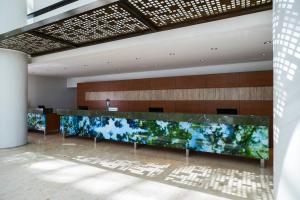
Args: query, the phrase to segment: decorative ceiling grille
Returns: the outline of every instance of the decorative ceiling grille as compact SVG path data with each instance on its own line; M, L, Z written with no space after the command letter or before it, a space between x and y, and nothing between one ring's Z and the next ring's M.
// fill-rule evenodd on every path
M65 41L71 42L76 44L80 44L90 42L97 40L105 39L122 35L149 30L149 28L131 15L130 13L116 4L110 6L93 10L77 16L46 26L37 30L37 31Z
M24 33L19 35L5 39L0 41L0 48L4 48L22 51L28 54L33 54L46 52L61 49L65 49L71 46L64 44L48 39L37 36L30 33Z
M220 15L236 11L252 8L264 5L271 4L272 0L129 0L130 3L136 8L144 15L152 21L155 25L160 27L194 20L214 16Z
M90 9L80 8L76 9L61 16L60 20L53 20L50 24L48 19L31 25L27 27L0 35L0 48L12 49L22 51L31 55L35 56L98 43L120 39L153 32L205 22L211 20L215 20L266 10L272 8L272 0L121 0L100 7L97 3L88 6Z

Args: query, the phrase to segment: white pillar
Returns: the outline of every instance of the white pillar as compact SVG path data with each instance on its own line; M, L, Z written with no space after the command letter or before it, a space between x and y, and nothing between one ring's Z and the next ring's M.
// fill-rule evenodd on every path
M14 50L0 49L0 148L6 148L18 146L25 144L27 140L27 83L27 55L21 52L15 51ZM4 33L16 28L19 28L26 25L26 1L22 0L1 0L0 11L0 34Z
M273 62L274 72L274 175L275 197L279 200L300 200L300 112L300 0L273 0L273 32L274 58Z

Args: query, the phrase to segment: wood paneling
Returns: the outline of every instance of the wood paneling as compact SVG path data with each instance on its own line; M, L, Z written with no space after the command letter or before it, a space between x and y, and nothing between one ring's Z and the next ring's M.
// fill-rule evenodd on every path
M165 78L154 78L150 79L151 89L153 90L170 89L174 89L177 87L175 86L176 78L174 77L167 77Z
M88 101L79 105L80 106L88 106L89 109L96 109L105 110L106 102L104 101Z
M131 99L116 100L111 103L120 108L120 111L124 110L129 111L147 111L149 106L156 107L163 107L166 112L181 112L204 113L216 113L216 108L237 108L240 114L268 115L272 116L272 90L267 89L258 91L257 87L272 87L273 83L273 76L272 71L260 71L258 72L232 73L224 74L201 75L189 76L158 78L130 80L114 81L109 81L86 83L79 83L77 89L77 101L78 105L87 106L92 109L105 109L105 101L86 101L85 96L85 92L118 91L137 91L135 96L130 94ZM150 98L148 93L143 100L143 90L168 90L172 89L178 89L178 92L169 95L168 91L158 94L158 91L150 92ZM199 95L199 99L195 100L194 98L186 99L185 96L192 97ZM198 88L199 92L191 92L194 88ZM209 92L204 94L204 92L207 87ZM245 101L250 98L251 101ZM236 95L238 90L239 96ZM246 91L245 95L242 91ZM244 89L238 87L245 87ZM268 98L265 98L267 94Z
M272 116L273 110L273 102L271 101L240 101L240 112L238 112L242 115L259 115Z
M249 87L268 86L272 86L273 84L273 71L261 71L257 72L248 72L240 73L239 77L240 87Z
M182 113L206 113L206 105L205 101L176 101L175 104L175 112Z
M128 80L128 89L129 91L136 90L150 90L151 88L151 84L150 79L137 79L135 80Z
M55 132L57 133L60 127L59 116L55 114L51 113L47 113L46 116L46 132Z
M128 101L110 101L111 106L113 107L117 107L119 109L117 110L121 112L125 112L129 111L128 108Z
M239 87L239 73L229 73L227 74L216 74L206 75L206 87L211 88L226 88L235 87Z
M104 82L97 82L85 83L81 83L77 85L77 89L81 91L110 91L110 82L106 81L102 81Z
M182 89L205 88L223 88L248 87L269 86L273 85L273 71L260 71L258 72L230 73L224 74L197 75L193 76L188 76L170 77L162 78L140 79L129 80L113 81L92 82L88 83L79 83L76 88L80 91L119 91L142 90L150 90L173 89Z
M109 81L109 85L108 89L110 89L107 91L122 91L127 90L129 89L128 82L127 80L121 80L119 81Z
M125 91L112 91L90 92L85 92L85 100L106 100L107 98L111 100L121 100L126 101L130 100L135 101L149 101L153 100L160 101L172 101L176 100L180 101L184 100L186 101L209 100L273 100L273 92L272 87L243 87L239 88L209 88L187 89L178 89L156 90L147 90Z
M202 75L198 75L196 76L186 76L176 77L175 84L176 88L179 89L186 89L201 88L205 88L206 86L206 77L208 76Z
M150 106L150 102L148 101L128 101L128 111L135 112L148 112L148 110Z

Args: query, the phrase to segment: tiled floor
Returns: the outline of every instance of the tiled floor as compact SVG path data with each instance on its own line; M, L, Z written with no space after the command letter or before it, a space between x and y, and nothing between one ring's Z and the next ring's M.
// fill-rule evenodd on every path
M178 200L243 199L268 200L273 198L272 167L261 169L258 162L197 154L193 154L186 160L184 152L179 152L146 147L141 147L136 150L133 149L133 145L107 142L99 142L95 145L92 140L73 138L64 139L58 135L50 135L45 137L37 133L30 133L29 138L29 144L18 148L0 150L0 200L7 200L43 200L93 199L106 200Z

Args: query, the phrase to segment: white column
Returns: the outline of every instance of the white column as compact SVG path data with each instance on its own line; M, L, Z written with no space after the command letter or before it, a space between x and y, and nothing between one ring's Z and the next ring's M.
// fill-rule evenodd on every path
M25 144L27 140L27 74L27 55L21 52L15 51L14 50L0 49L0 148L6 148L18 146ZM20 28L26 24L26 1L22 0L1 0L0 11L0 34L7 32L16 28Z
M273 62L274 72L274 175L275 197L279 200L300 200L300 112L300 0L273 0L273 30L274 58Z

